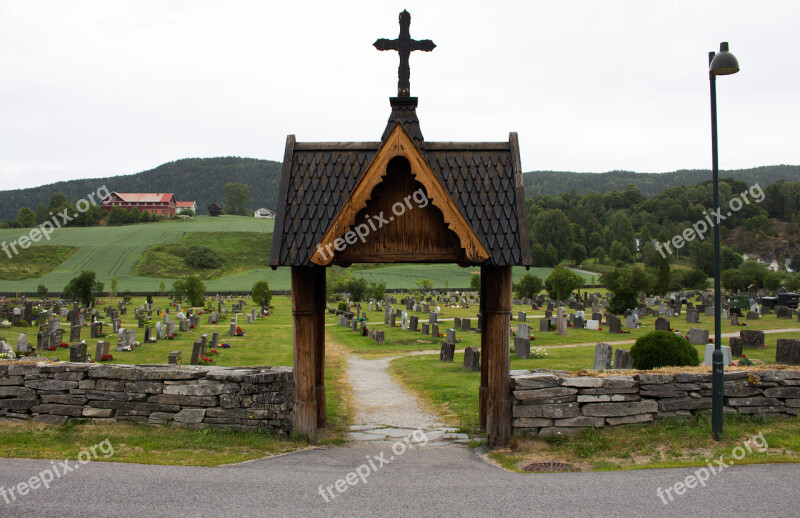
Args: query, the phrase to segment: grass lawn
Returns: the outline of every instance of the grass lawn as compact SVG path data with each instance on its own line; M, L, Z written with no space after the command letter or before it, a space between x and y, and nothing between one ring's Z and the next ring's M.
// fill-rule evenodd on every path
M134 268L134 273L141 276L163 278L171 278L197 274L201 279L213 279L239 272L268 267L269 254L264 252L271 249L272 233L240 232L193 232L184 234L181 241L156 245L147 250ZM188 250L191 246L200 246L209 248L219 253L225 261L219 268L207 269L200 269L189 266L184 259Z
M13 254L13 248L8 249L13 256L9 258L7 253L0 253L0 280L21 280L41 277L47 274L77 251L77 247L53 245L43 246L31 246L25 249L17 247L18 254Z

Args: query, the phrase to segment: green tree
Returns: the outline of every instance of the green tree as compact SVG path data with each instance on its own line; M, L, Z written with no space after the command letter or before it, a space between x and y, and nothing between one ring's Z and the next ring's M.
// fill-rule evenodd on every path
M545 286L551 298L558 300L564 300L576 289L583 285L583 281L581 277L575 273L561 265L557 265L545 281Z
M369 282L368 296L377 300L381 300L385 297L386 285L385 281L377 282Z
M48 290L47 286L43 284L39 284L37 288L37 293L39 297L43 299L47 297L48 291Z
M565 214L560 209L549 209L540 212L534 219L532 229L534 242L540 244L546 248L551 245L556 251L556 259L555 263L569 257L572 244L572 233L569 221Z
M581 244L577 243L573 243L571 249L570 256L576 266L580 266L586 258L587 254L586 248Z
M619 241L615 240L612 244L610 250L610 256L613 261L619 261L623 263L633 263L634 259L632 254L628 247Z
M43 223L45 220L49 219L49 215L47 207L43 203L39 203L35 210L35 215L36 223L39 224Z
M800 271L800 253L796 253L791 256L790 261L789 267L794 271L796 272Z
M637 306L639 294L651 292L655 284L655 278L644 270L638 267L633 268L615 269L609 272L605 273L601 277L601 283L606 286L612 295L609 305L609 312L616 314L621 314L629 309L633 309Z
M658 269L657 280L655 286L655 293L664 296L669 291L670 283L670 264L668 258L661 258L658 262Z
M34 213L30 208L26 207L21 207L18 212L17 216L16 221L17 226L24 228L28 228L36 226L36 217Z
M714 273L714 247L712 243L708 242L695 242L689 249L690 255L696 267L706 273L707 276L713 277ZM732 268L737 268L742 264L743 260L742 256L728 246L722 245L720 249L720 254L721 270L726 270Z
M634 252L635 240L634 232L629 218L623 210L618 210L612 215L607 228L607 237L606 242L611 245L610 251L613 249L613 241L617 241L626 247L631 254ZM613 259L613 251L612 252Z
M116 277L113 277L111 281L110 290L110 294L111 298L116 297L118 289L118 281Z
M186 296L186 284L184 279L179 279L173 282L172 289L172 295L177 302L177 303L181 303Z
M202 307L204 304L204 298L206 289L204 284L198 276L190 276L184 279L186 296L192 307Z
M227 214L244 216L249 215L250 197L250 189L245 183L233 182L224 185L223 189L225 194L224 209Z
M351 279L347 286L347 291L350 293L350 302L360 302L366 300L369 288L368 282L364 279L360 277L356 277Z
M475 273L471 275L470 286L471 289L479 292L481 283L480 274Z
M556 249L551 245L544 246L540 243L536 243L531 248L532 262L533 266L540 267L552 267L558 264L558 257Z
M184 257L184 261L191 267L203 269L210 269L219 268L224 262L224 257L217 251L205 246L191 246L187 251Z
M519 284L515 285L515 291L517 292L517 296L521 298L533 298L542 290L543 283L540 277L529 274L525 274L520 280Z
M424 291L429 291L433 288L433 284L432 280L428 279L422 279L418 281L415 281L415 283L419 289L419 290Z
M96 276L95 272L83 270L79 275L70 280L63 290L64 298L76 300L80 301L84 307L88 307L93 300L92 292L96 285Z
M597 262L602 264L605 260L606 256L606 252L603 248L598 246L592 252L592 257L596 258Z
M160 295L163 297L165 294L166 290L166 286L164 281L161 281L159 286L160 288Z
M262 306L262 308L268 308L271 300L272 294L267 281L263 280L255 282L251 289L251 297L254 302Z

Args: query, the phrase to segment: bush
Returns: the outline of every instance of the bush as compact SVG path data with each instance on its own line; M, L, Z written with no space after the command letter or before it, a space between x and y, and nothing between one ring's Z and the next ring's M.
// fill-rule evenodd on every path
M348 309L348 305L346 302L342 301L340 301L337 306L338 310L343 311L347 311Z
M674 333L666 331L654 331L637 339L634 345L630 350L634 369L647 370L661 367L674 366L697 366L699 362L699 357L696 349L683 337Z
M197 268L208 269L218 268L223 264L224 259L220 253L210 248L202 246L191 246L188 250L184 258L185 262L190 266Z

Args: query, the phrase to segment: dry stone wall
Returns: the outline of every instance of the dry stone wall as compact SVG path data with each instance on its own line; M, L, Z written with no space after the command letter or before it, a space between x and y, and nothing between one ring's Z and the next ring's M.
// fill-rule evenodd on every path
M583 428L612 426L647 422L663 418L686 418L698 413L710 413L712 405L711 392L711 374L682 373L678 374L640 374L632 376L588 377L572 377L562 372L545 371L525 372L515 371L511 376L512 406L512 424L515 435L547 435L576 432ZM800 416L800 370L765 370L760 372L730 371L724 372L724 411L745 414L759 414L767 416Z
M75 363L59 363L13 364L0 365L0 417L26 419L49 423L62 423L71 418L92 420L96 422L132 421L154 424L172 423L197 428L213 427L240 430L257 430L287 433L291 431L291 415L293 403L293 372L291 368L277 367L230 368L218 367L144 365L140 366Z

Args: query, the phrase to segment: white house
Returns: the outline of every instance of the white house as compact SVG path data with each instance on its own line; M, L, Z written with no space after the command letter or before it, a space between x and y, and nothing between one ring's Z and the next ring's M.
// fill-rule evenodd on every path
M264 208L258 208L254 213L254 218L260 218L275 219L276 213L270 209Z

